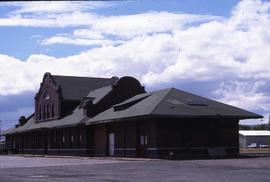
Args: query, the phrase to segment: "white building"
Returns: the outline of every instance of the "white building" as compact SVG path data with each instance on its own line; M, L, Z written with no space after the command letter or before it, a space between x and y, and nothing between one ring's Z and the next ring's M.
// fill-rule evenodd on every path
M270 131L266 130L240 130L239 133L239 146L242 148L247 148L248 146L253 147L264 147L268 145L269 145L270 139Z

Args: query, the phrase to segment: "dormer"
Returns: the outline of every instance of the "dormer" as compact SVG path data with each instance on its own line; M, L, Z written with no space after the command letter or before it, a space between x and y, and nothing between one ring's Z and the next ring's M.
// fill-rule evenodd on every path
M87 115L88 117L92 117L103 111L107 109L136 95L143 93L145 93L145 89L144 88L137 79L136 79L132 77L126 76L121 78L114 82L111 86L107 86L91 91L81 104L81 106L84 110L84 115Z
M95 107L93 103L93 100L96 98L90 97L86 97L81 101L80 108L84 109L83 110L83 115L86 115L90 117L95 113Z

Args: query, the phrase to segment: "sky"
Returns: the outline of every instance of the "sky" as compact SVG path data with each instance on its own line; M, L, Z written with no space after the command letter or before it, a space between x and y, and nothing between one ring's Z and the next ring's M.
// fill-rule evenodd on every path
M263 115L265 119L241 121L241 124L258 124L268 122L268 116L270 112L270 59L270 1L246 0L242 1L228 0L166 0L135 0L127 1L64 2L10 2L0 3L0 118L3 129L12 127L22 115L27 116L34 112L34 96L39 87L45 72L61 75L104 77L131 75L139 79L148 91L152 91L172 87L190 92L242 108Z

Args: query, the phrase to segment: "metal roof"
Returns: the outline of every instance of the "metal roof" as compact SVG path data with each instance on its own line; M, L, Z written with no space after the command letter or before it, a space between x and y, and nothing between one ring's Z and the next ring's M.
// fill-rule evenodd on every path
M266 130L239 130L239 134L243 135L244 136L270 136L270 131Z

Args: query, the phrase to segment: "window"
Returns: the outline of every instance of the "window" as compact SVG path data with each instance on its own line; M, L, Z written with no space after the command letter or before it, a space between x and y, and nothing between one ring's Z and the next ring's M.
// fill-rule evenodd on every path
M45 100L49 100L50 98L50 96L48 92L46 90L45 93L43 95L42 99Z
M57 131L55 129L53 132L53 144L54 148L57 148L57 137L58 139L57 135Z
M144 145L144 136L142 134L140 137L140 145Z
M80 133L79 138L79 142L81 145L82 141L82 135Z
M140 138L140 145L147 145L148 143L148 139L147 135L141 135Z
M52 118L54 118L54 105L53 103L51 108Z
M51 107L50 100L50 96L48 92L48 91L45 90L43 93L43 94L40 101L40 107L38 113L38 118L39 120L43 120L48 119L52 117L51 111L52 111L50 107Z
M47 104L47 120L49 117L49 112L50 114L49 109L49 104Z
M41 107L39 107L39 111L38 116L39 116L39 120L41 120L42 116L41 114L42 110L41 112Z
M74 139L72 134L71 137L71 143L73 143L73 139Z
M44 104L43 109L43 119L46 119L46 106Z

